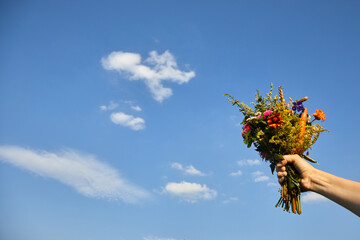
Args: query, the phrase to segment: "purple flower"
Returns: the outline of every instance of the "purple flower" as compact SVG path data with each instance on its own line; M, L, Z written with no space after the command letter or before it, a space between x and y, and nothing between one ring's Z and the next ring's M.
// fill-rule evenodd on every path
M298 102L293 102L292 110L295 111L301 112L305 109L304 108L302 101L296 101Z
M249 130L251 129L249 124L245 124L243 128L242 135L244 139L246 137L244 136L247 132L251 131Z
M272 113L272 111L270 110L268 110L263 113L263 117L264 119L271 115Z

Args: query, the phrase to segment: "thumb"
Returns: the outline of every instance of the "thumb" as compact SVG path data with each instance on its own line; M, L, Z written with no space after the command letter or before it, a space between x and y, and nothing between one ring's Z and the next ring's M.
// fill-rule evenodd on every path
M296 159L296 156L298 155L283 155L283 156L286 161L286 163L295 163Z

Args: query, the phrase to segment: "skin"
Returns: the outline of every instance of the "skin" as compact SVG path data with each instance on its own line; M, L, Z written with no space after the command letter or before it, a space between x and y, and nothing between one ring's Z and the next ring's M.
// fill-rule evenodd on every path
M315 168L306 161L297 155L284 155L284 160L277 164L276 168L277 172L278 180L281 185L284 180L284 178L287 174L285 170L286 164L293 164L293 165L299 173L301 177L301 181L300 183L302 191L312 191L317 193L333 201L349 210L355 214L360 217L360 183L346 179L338 177L323 171L319 170Z

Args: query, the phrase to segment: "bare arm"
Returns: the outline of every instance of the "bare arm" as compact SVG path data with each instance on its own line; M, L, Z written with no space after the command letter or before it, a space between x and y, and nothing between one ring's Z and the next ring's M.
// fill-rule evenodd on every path
M296 169L300 174L301 178L301 187L303 191L312 191L318 193L331 200L346 208L355 214L360 217L360 183L335 176L333 175L317 169L313 167L307 162L298 155L285 155L283 161L277 165L278 177L281 184L285 176L286 176L285 165L289 163L293 164Z

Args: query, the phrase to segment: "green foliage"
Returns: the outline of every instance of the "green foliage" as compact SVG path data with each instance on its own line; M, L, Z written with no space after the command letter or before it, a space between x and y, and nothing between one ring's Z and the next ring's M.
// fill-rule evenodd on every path
M273 92L273 85L271 84L269 91L264 98L257 89L255 96L255 102L251 103L254 107L252 108L242 102L235 99L230 94L225 94L232 105L236 105L244 116L242 123L244 126L242 134L244 143L249 147L253 145L260 155L265 161L269 161L271 171L273 174L277 163L284 159L281 155L298 154L310 162L317 162L303 153L313 146L322 132L327 131L321 125L306 121L307 116L301 120L301 115L291 110L292 99L289 104L285 103L281 86L279 89L279 96L272 96ZM290 211L290 207L293 213L301 214L300 195L300 177L293 166L288 164L286 168L287 175L282 186L282 193L280 199L276 205L283 207L285 211ZM302 102L307 100L307 97L300 100Z
M239 101L235 99L230 95L226 93L224 96L228 96L229 97L228 100L229 101L231 102L233 106L236 105L239 107L239 111L242 112L246 119L247 118L254 116L255 116L255 112L247 105L242 102Z
M256 89L255 96L255 102L251 103L253 108L237 100L232 96L228 94L224 95L229 97L228 99L234 106L236 105L244 116L242 123L243 125L248 124L250 127L250 131L243 134L243 140L247 147L254 145L256 149L260 154L263 159L270 162L272 170L273 172L273 166L279 161L276 155L298 154L301 155L313 146L322 132L327 131L321 125L308 122L306 124L304 136L302 142L300 139L301 126L300 121L300 115L291 110L291 103L280 102L278 96L273 96L273 86L271 83L270 90L264 98ZM276 128L269 125L269 116L264 117L264 112L268 110L280 114L281 122Z

